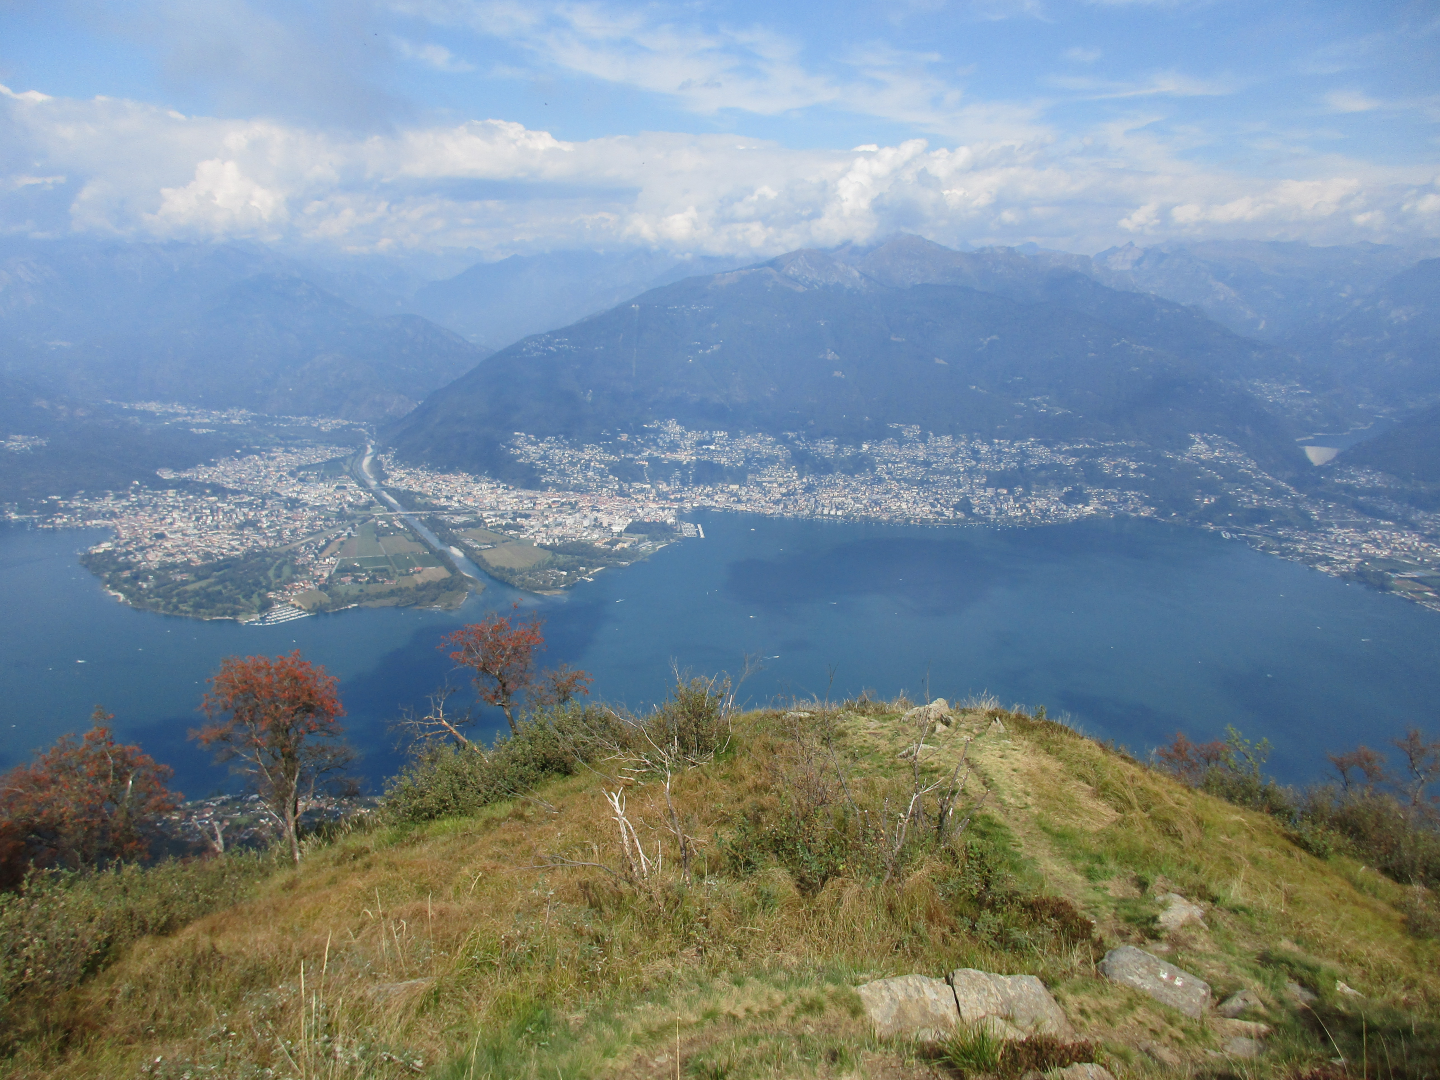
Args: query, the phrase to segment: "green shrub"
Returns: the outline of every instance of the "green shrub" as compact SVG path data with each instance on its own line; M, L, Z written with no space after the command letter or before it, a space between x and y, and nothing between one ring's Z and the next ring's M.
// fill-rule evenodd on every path
M416 822L469 814L495 802L525 794L547 779L571 775L597 752L597 745L619 724L607 709L573 703L537 712L519 722L515 734L499 736L489 750L476 743L461 745L437 742L422 745L409 764L392 781L382 801L382 814L392 822Z
M727 678L677 677L670 697L646 715L633 716L596 704L567 703L537 710L519 722L513 735L500 735L492 746L433 741L419 745L408 765L393 779L382 801L382 814L392 822L416 822L472 813L495 802L524 794L549 778L572 775L583 764L601 759L627 762L645 769L683 768L712 758L729 744L731 709L730 684Z
M1005 1048L1004 1040L994 1033L988 1025L980 1024L958 1030L942 1047L942 1059L966 1076L972 1073L992 1074L1000 1067Z
M1267 740L1251 743L1232 727L1224 741L1196 745L1178 733L1174 741L1156 752L1161 767L1192 786L1233 803L1269 814L1285 824L1290 839L1304 850L1324 859L1338 851L1345 851L1402 884L1440 885L1440 815L1420 797L1428 780L1422 779L1408 802L1392 791L1407 781L1388 775L1381 766L1383 758L1360 747L1369 770L1367 784L1318 784L1301 793L1280 786L1262 773L1270 748ZM1356 755L1331 756L1337 764Z
M692 677L688 679L678 674L671 696L648 716L631 720L645 740L660 747L675 747L683 761L694 762L703 761L724 750L730 739L731 685L728 678L720 676L710 678Z
M205 914L234 903L275 865L271 857L246 853L182 863L170 862L148 867L128 864L101 871L45 871L32 873L17 892L0 894L0 1016L8 1020L17 1004L27 999L44 1000L75 986L113 960L126 945L145 936L172 933Z
M1007 1080L1036 1075L1075 1064L1095 1061L1098 1047L1092 1042L1065 1042L1052 1036L1031 1035L1019 1040L1005 1041L984 1023L960 1029L940 1047L939 1058L963 1076L982 1075Z
M1330 784L1309 790L1301 810L1301 820L1338 838L1358 858L1400 883L1440 886L1440 833L1434 811L1428 807L1407 805L1388 792L1372 787L1364 787L1345 792Z

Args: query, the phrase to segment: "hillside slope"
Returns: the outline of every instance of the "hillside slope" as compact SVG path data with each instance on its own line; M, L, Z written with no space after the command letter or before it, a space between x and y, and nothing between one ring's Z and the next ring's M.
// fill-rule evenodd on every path
M303 866L264 877L246 898L167 937L142 939L82 989L53 997L11 1029L10 1075L32 1077L625 1077L955 1077L965 1072L917 1046L875 1038L853 987L870 979L914 973L938 976L959 967L1037 975L1055 996L1089 1059L1119 1076L1345 1077L1432 1077L1440 1038L1440 944L1411 935L1401 914L1407 891L1349 859L1308 855L1271 819L1200 794L1058 724L978 703L926 735L917 770L903 756L922 731L894 704L863 702L741 716L719 757L665 776L631 771L623 805L650 866L628 873L603 763L469 815L413 826L378 827L310 846ZM1247 988L1260 1002L1249 1015L1272 1029L1260 1058L1240 1060L1221 1052L1235 1025L1213 1017L1194 1019L1096 974L1106 949L1136 944L1209 981L1217 1000ZM907 790L964 774L967 827L943 842L912 836L913 856L889 874L883 846L844 846L834 826L848 804L891 816ZM1204 923L1165 930L1157 919L1172 892L1200 905ZM966 747L973 771L952 773ZM1353 1072L1330 1064L1340 1054L1353 1060Z
M1402 272L1371 293L1339 311L1333 322L1316 332L1308 344L1316 354L1327 356L1339 379L1372 395L1375 400L1400 407L1431 403L1440 392L1440 259L1427 259Z
M691 275L717 272L740 265L740 261L701 256L683 260L653 252L605 253L589 251L564 251L528 256L515 255L492 263L479 263L450 278L428 284L416 291L410 309L462 335L481 348L491 352L532 334L563 326L653 288Z
M1360 443L1345 452L1340 459L1342 463L1377 469L1408 481L1431 485L1440 484L1440 403L1405 419L1388 431L1374 438Z
M471 369L486 354L456 334L414 314L372 314L309 280L317 271L267 251L232 245L45 243L12 241L0 245L0 370L45 390L83 401L161 399L216 409L241 408L283 415L327 415L368 422L400 416L428 393Z
M1108 283L1140 289L1197 308L1237 333L1273 342L1308 333L1425 256L1435 254L1434 242L1421 241L1414 247L1396 247L1364 243L1317 247L1296 242L1233 240L1186 243L1169 242L1143 249L1131 243L1096 254L1092 271L1101 274Z

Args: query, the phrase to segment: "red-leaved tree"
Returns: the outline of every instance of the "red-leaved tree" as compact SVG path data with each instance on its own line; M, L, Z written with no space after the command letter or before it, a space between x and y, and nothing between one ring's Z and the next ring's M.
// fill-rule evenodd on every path
M536 654L545 648L540 619L534 615L527 620L494 614L478 623L466 625L443 638L438 648L451 650L449 656L456 664L470 669L481 700L503 709L512 734L518 730L514 712L517 698L534 684ZM518 611L518 603L511 608Z
M67 734L29 764L17 766L0 778L0 841L9 877L28 866L73 868L142 858L149 852L144 827L147 820L177 808L181 796L165 787L173 771L134 746L117 743L109 725L113 717L97 706L93 714L91 729L78 739Z
M558 668L542 672L530 688L529 701L540 708L563 707L579 696L587 696L594 677L584 670L570 668L562 663Z
M335 779L355 755L343 742L343 730L336 720L345 713L336 692L336 679L295 651L285 657L226 657L200 707L211 722L190 735L203 746L217 750L216 763L229 763L233 771L246 775L285 836L295 863L300 861L298 826L301 799L312 797L319 786Z

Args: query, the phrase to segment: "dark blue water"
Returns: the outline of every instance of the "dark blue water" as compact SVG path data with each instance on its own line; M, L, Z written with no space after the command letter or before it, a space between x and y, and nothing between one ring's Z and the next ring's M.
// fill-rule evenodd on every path
M376 787L397 765L388 723L453 674L436 644L444 632L518 599L547 619L548 663L567 662L595 673L597 694L639 708L665 694L671 660L699 672L740 671L746 653L763 654L766 667L740 690L750 702L873 691L958 698L988 690L1003 700L1068 713L1083 730L1145 752L1180 729L1198 740L1221 736L1227 723L1275 745L1272 768L1284 781L1308 781L1325 768L1324 752L1387 741L1413 722L1434 731L1440 691L1440 617L1396 598L1362 589L1214 536L1143 521L1099 521L1037 530L927 529L777 520L714 514L702 516L707 539L670 546L646 563L605 574L559 598L524 597L497 583L456 612L379 609L348 611L264 629L167 617L131 610L107 596L74 556L100 534L0 528L0 765L11 765L63 732L83 729L95 703L116 714L116 729L177 769L177 784L193 796L226 782L186 740L207 678L225 655L301 651L339 676L352 738L366 754L362 769Z

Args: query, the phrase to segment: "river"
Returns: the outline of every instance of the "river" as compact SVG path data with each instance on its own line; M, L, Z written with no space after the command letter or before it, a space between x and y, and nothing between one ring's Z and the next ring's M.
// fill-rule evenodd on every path
M352 739L365 754L361 768L375 789L399 764L388 725L405 707L423 708L427 693L454 674L436 644L445 632L517 600L546 619L549 664L564 662L594 672L596 695L641 709L665 693L671 660L699 672L740 671L745 653L762 654L765 667L739 691L751 703L872 691L961 698L979 692L1068 716L1080 729L1145 753L1180 729L1198 740L1222 736L1227 723L1274 744L1273 769L1284 781L1306 781L1323 771L1325 751L1385 743L1412 722L1435 732L1440 688L1440 616L1413 605L1250 550L1240 542L1148 521L1095 521L1037 529L890 527L709 513L700 517L707 538L671 545L645 563L608 571L558 597L528 597L496 581L457 611L363 608L261 628L148 614L115 602L75 560L102 533L0 526L0 592L6 612L0 638L0 766L13 764L66 731L83 730L96 703L114 713L117 731L176 768L176 784L193 797L228 783L186 739L207 679L225 655L300 651L338 675ZM492 709L483 728L493 732L504 720Z

